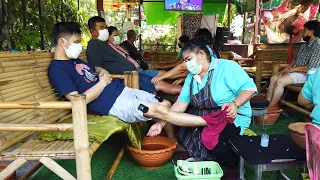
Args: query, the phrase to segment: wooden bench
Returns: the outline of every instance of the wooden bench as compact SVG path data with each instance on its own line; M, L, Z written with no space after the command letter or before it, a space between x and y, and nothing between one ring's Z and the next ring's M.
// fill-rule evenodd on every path
M176 63L176 59L178 54L175 52L145 52L144 54L146 62L150 63L151 64L163 64Z
M233 58L233 60L238 61L249 61L253 62L253 66L251 67L243 67L244 69L249 75L255 79L255 83L259 92L263 89L261 86L262 79L270 79L272 75L276 75L279 71L287 66L286 61L287 61L288 51L287 49L258 49L254 58ZM298 52L294 50L293 55L294 58L296 56Z
M53 57L51 53L27 53L14 53L0 54L0 157L0 161L13 161L7 168L0 173L0 179L3 179L9 175L29 160L39 160L40 163L20 179L26 179L40 167L42 163L63 179L75 179L72 175L54 161L54 159L76 159L77 179L87 180L91 180L91 168L90 163L91 157L101 144L88 141L87 120L87 112L85 99L85 95L74 95L71 101L62 101L57 95L51 85L48 78L47 71L49 65ZM73 129L74 140L57 140L50 142L32 138L35 132L44 131L67 131ZM111 75L115 78L120 78L124 79L126 85L133 88L138 88L138 72L127 72L123 75ZM72 116L73 120L73 124L52 124ZM85 54L81 54L80 59L86 60ZM122 148L118 156L123 154L125 148ZM108 174L109 178L112 178L112 174ZM117 166L118 161L114 166Z
M296 86L298 85L289 85L285 87L285 92L283 96L280 101L280 103L301 113L308 117L310 117L310 113L311 114L310 110L305 109L302 107L301 106L297 105L296 101L294 102L290 102L286 100L285 99L290 91L297 92L295 93L300 93L303 87L302 85Z

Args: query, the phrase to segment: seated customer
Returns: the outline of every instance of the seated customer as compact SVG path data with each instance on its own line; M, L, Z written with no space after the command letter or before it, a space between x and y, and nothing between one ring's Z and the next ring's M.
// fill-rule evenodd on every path
M113 74L122 74L127 71L137 70L138 64L129 56L125 52L121 52L116 46L112 46L105 42L109 39L109 34L107 30L107 26L104 19L98 16L96 16L89 19L88 24L90 31L92 35L92 39L88 42L87 53L89 63L97 67L101 67ZM144 90L150 93L154 93L157 91L161 91L165 93L175 95L181 92L181 86L177 85L170 84L160 80L158 84L152 84L151 81L152 77L139 72L139 89Z
M306 42L300 47L297 57L293 61L293 62L284 69L277 74L271 77L270 84L268 88L267 96L267 100L269 100L270 104L268 109L268 113L280 113L282 110L279 108L278 103L282 96L284 91L284 87L291 84L301 84L306 82L306 74L309 68L318 68L320 65L320 41L319 37L320 33L320 26L318 21L314 20L315 21L309 21L304 24L303 38ZM265 120L272 117L267 115L269 114L265 115Z
M127 33L127 40L121 43L120 46L124 47L128 52L130 56L131 57L139 63L142 69L143 68L145 70L147 69L146 64L148 67L148 64L144 61L142 56L141 54L134 45L134 43L137 39L137 36L135 31L133 30L129 30ZM166 69L174 67L178 63L172 63L168 64L153 64L150 66L154 67L151 69Z
M147 70L148 67L148 63L147 65L143 60L136 61L133 59L131 57L126 50L119 46L120 41L120 37L118 36L118 32L119 33L117 28L113 26L110 26L107 28L109 33L108 44L113 48L119 53L121 54L136 66L138 72L152 77L163 74L167 71L161 70ZM146 66L146 71L144 67L143 69L142 66Z
M312 120L312 123L317 125L320 126L320 79L320 70L318 69L314 74L310 75L310 76L304 85L302 90L299 95L298 99L298 103L303 106L310 110L313 109L311 114L310 116Z
M126 87L117 80L113 80L108 72L102 68L93 66L77 58L83 49L80 43L81 32L79 24L74 22L62 22L54 25L53 32L53 36L56 46L56 50L54 54L54 59L50 64L48 72L50 81L59 95L65 97L70 100L72 95L80 93L86 95L86 100L89 110L100 115L107 115L109 114L117 117L126 122L131 122L151 120L152 119L146 117L148 113L143 114L138 108L141 103L151 108L159 106L170 107L170 103L168 101L158 102L154 95L143 91Z

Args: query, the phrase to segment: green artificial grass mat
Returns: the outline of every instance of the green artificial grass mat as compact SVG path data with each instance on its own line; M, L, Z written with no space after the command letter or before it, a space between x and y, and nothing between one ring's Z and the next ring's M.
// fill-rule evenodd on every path
M176 179L171 161L167 162L164 166L158 169L152 170L147 170L139 166L131 157L128 151L126 151L113 177L114 180L131 180L135 179L144 180L172 180ZM121 146L121 134L115 134L106 141L100 147L94 154L91 162L92 170L92 180L104 180ZM290 118L280 119L272 126L265 126L267 134L284 134L290 136L290 133L287 127L290 123L298 121L303 121L303 115L295 112L290 112ZM45 179L50 180L60 180L60 178L44 166L30 179L37 180L41 180ZM76 178L76 165L74 160L57 160L58 163L68 171ZM253 166L246 164L246 173L245 175L247 180L255 180L256 174L255 174L257 166ZM263 172L263 180L277 180L277 172ZM289 170L284 172L289 176L291 180L298 180L299 173L298 170ZM258 134L265 133L260 124L255 127L251 127L251 131L252 130Z

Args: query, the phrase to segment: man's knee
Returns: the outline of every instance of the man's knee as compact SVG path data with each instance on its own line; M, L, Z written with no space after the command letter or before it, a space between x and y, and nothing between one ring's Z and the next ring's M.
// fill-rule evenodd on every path
M167 100L163 100L163 102L159 103L162 105L169 108L171 107L171 103Z
M276 86L279 87L284 87L285 85L286 84L287 84L286 80L282 78L278 79L276 82Z

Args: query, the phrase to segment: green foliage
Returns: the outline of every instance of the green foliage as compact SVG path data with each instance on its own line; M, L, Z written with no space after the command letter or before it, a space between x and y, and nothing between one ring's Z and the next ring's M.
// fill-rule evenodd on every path
M85 42L88 40L89 31L87 27L87 21L96 11L92 0L80 0L80 9L78 10L77 0L41 0L42 17L39 16L38 5L38 0L9 0L8 3L8 7L13 14L13 18L12 22L9 26L12 48L21 51L38 49L41 47L40 30L40 26L42 26L44 38L44 45L45 49L50 49L52 46L52 27L56 22L67 21L74 21L79 22L82 27ZM4 39L0 39L0 45L3 43ZM1 45L0 50L8 50L6 49L1 49Z
M224 27L228 27L228 6L227 4L225 11L222 22L222 26ZM238 13L235 5L231 4L231 8L230 13L231 11L230 16L230 21L231 23L234 18Z
M143 49L145 50L152 49L156 51L173 52L177 51L176 50L177 38L177 32L176 34L177 29L174 27L175 28L171 28L169 32L163 35L159 36L152 36L148 37L143 40ZM155 26L151 26L149 30L152 28L156 28Z

